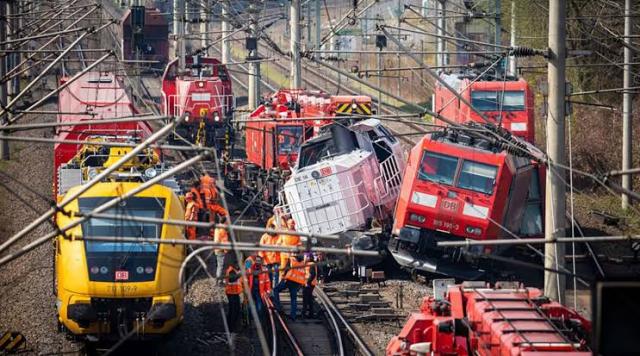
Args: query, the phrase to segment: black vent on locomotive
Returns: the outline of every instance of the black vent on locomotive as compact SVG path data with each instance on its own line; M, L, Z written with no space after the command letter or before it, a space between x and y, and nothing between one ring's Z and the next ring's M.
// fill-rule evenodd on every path
M337 149L337 152L341 153L345 153L350 152L358 148L357 143L355 136L353 132L347 128L341 125L330 125L330 131Z
M145 6L133 6L129 9L131 14L130 16L133 39L132 43L134 52L137 49L142 49L144 44L144 37L145 15Z

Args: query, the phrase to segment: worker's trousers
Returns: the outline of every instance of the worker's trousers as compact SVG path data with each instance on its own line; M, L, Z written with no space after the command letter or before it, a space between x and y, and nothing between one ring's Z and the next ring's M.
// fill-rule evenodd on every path
M291 319L294 320L296 319L297 311L297 295L300 284L287 280L281 280L279 284L274 288L273 293L273 297L275 306L278 310L282 309L279 296L280 292L285 289L289 289L291 302L290 315Z
M237 326L240 314L240 307L241 309L240 300L240 295L233 295L227 294L228 304L227 322L231 331L235 330Z
M313 291L315 287L316 286L310 285L312 286L305 286L303 289L303 304L302 315L305 317L313 318L314 316L313 299Z

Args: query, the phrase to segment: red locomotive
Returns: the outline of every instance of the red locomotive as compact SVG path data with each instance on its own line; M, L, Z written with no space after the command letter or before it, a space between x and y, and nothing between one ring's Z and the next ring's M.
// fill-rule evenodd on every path
M495 125L502 127L511 132L515 135L533 143L535 135L534 108L534 95L525 79L511 76L491 75L485 74L479 77L477 73L468 71L463 73L449 74L441 74L441 78L452 87L477 110L484 113ZM434 94L433 103L434 111L447 118L461 124L470 121L485 123L485 121L474 111L459 99L447 88L437 82ZM436 123L445 124L437 119Z
M444 274L469 279L478 279L482 274L482 260L473 256L494 251L489 247L475 246L468 249L436 247L437 241L462 239L487 240L511 237L510 231L522 236L539 236L542 232L543 201L541 197L540 166L513 146L519 146L535 152L535 147L512 136L504 130L470 123L467 130L450 128L424 136L410 152L396 209L393 230L394 237L389 244L390 253L400 265L411 270ZM512 146L501 141L493 142L474 133L480 129L492 129Z
M163 74L162 83L162 111L165 116L176 116L187 115L186 119L176 130L176 135L191 142L223 148L230 144L233 138L231 122L234 99L232 91L231 80L224 65L215 58L194 56L186 58L186 69L182 71L178 69L178 59L169 63Z
M249 115L245 131L245 142L246 160L238 159L230 161L224 185L244 197L251 197L259 192L262 194L260 201L267 204L263 207L269 211L277 201L277 193L284 184L298 156L298 151L302 143L318 135L322 128L343 117L346 125L351 121L352 115L365 117L371 114L371 98L366 96L333 96L323 92L300 89L281 89L274 93Z
M57 119L59 123L89 120L111 119L134 116L138 113L133 104L121 78L112 73L96 72L88 72L72 83L59 94L59 111L63 113L58 115ZM94 137L108 137L112 141L138 141L150 135L152 130L146 121L117 123L67 126L58 129L55 136L61 140L72 140L87 141ZM71 176L74 172L64 170L63 166L79 152L84 144L68 143L56 143L54 150L54 196L63 195L69 187L81 184L79 175ZM65 82L68 78L61 78L61 84ZM61 181L68 182L61 185Z
M539 289L516 286L489 288L483 283L477 282L451 286L437 297L425 297L419 313L412 313L400 333L391 340L386 349L386 356L415 355L449 355L512 356L555 355L588 356L592 354L588 345L591 328L591 323L576 312L543 296Z

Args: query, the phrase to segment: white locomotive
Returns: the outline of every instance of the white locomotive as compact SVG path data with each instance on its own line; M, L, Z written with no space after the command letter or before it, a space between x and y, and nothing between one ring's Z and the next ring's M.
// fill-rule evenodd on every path
M377 119L369 119L355 123L348 127L338 124L331 125L324 133L306 142L301 146L297 162L281 193L279 210L295 219L297 230L309 233L328 234L336 234L341 236L340 245L350 244L354 249L376 250L385 250L381 244L385 242L386 229L390 224L400 188L405 162L405 156L397 139ZM380 259L356 261L361 265L368 265L379 262Z

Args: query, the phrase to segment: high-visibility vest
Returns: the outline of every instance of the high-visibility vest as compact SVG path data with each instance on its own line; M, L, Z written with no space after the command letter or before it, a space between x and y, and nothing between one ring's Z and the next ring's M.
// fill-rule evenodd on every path
M239 274L239 271L234 268L232 267L234 266L229 266L229 267L226 272L226 280L225 293L229 295L238 295L242 293L241 277L237 279L233 282L230 281L230 275L233 271L235 274Z
M194 187L193 186L190 190L190 191L194 197L194 201L199 210L205 208L202 200L201 195L198 189Z
M191 201L187 203L185 213L185 220L190 221L197 221L198 219L198 209L197 204L195 201Z
M313 268L315 272L315 276L311 283L312 287L317 285L318 271L317 265L313 262L309 261L311 262L307 262L307 265L305 269L305 283L309 278L311 274L311 269Z
M214 243L227 243L229 242L229 238L227 230L223 228L216 228L214 232ZM215 249L215 253L227 253L227 249Z
M305 262L299 262L294 258L290 258L290 268L285 275L283 279L297 283L304 287L305 284L305 268L301 266L303 266Z
M268 272L266 268L262 267L257 277L259 285L259 291L260 295L270 292L271 288ZM250 290L253 290L253 285L255 277L252 273L249 276L248 282ZM251 272L255 272L252 268Z
M279 263L280 257L280 253L276 251L260 251L259 254L263 259L265 264L269 265L270 264ZM272 236L266 233L261 236L260 243L262 245L269 245L273 246L277 244L278 239L278 235Z
M281 246L290 247L300 246L301 244L300 237L297 235L282 234L284 235L279 235L278 243L277 244ZM282 260L282 258L286 259L291 257L291 254L288 252L281 252L280 254Z

